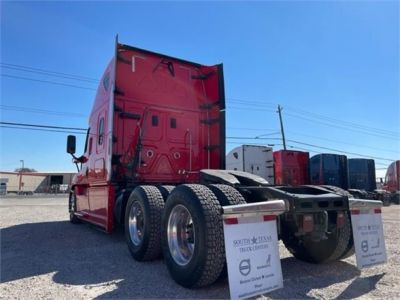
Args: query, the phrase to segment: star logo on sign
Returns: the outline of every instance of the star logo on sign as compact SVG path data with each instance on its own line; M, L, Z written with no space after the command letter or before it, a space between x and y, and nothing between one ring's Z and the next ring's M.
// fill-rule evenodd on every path
M252 242L254 244L258 243L257 242L257 237L256 239L253 235Z

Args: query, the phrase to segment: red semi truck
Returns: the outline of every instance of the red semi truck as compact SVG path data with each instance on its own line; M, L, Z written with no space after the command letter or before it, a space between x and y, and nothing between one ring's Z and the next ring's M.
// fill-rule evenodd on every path
M383 191L380 191L380 195L382 198L384 202L388 202L388 203L392 202L398 204L400 204L400 160L396 160L398 161L393 162L389 165L387 170L386 173L383 185Z
M75 157L75 136L68 136L67 150L74 158L79 170L73 181L69 202L69 214L72 223L84 221L97 225L110 234L118 224L124 227L126 240L132 256L139 261L157 259L162 253L173 280L186 287L197 287L211 284L224 273L225 258L222 207L233 205L246 209L247 203L268 203L279 198L285 202L286 212L278 218L279 236L289 250L296 258L313 263L321 263L340 259L353 253L353 242L349 216L349 199L343 195L334 194L322 187L302 186L298 187L272 186L262 178L245 172L225 170L225 104L223 70L222 65L207 66L122 44L116 41L115 56L108 65L100 81L90 118L83 155Z

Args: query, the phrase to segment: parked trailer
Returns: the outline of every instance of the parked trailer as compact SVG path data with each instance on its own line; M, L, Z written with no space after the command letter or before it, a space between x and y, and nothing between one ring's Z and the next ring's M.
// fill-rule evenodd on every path
M231 150L226 156L226 170L237 170L246 172L257 175L266 179L270 184L274 184L274 165L272 147L263 146L255 145L241 145Z
M373 160L367 159L347 159L346 155L328 154L317 154L310 158L310 178L311 184L322 185L326 185L329 189L333 190L337 187L347 191L352 197L364 199L378 199L378 194L374 192L376 188L375 177L375 165Z
M274 159L274 163L275 183L278 185L287 185L294 186L305 185L310 184L309 175L309 153L300 151L288 150L280 150L273 153Z
M84 152L79 158L75 156L75 136L68 136L67 150L81 166L73 181L69 199L70 222L74 223L85 221L96 225L110 233L117 224L124 226L126 240L132 256L138 261L155 260L162 254L173 280L186 287L197 287L211 284L224 274L225 258L222 207L242 204L245 211L245 203L265 203L277 199L285 201L286 213L279 217L279 236L292 254L299 259L315 263L322 263L340 259L352 254L353 242L349 216L349 201L346 195L335 194L322 187L309 186L291 187L270 185L265 179L250 173L225 169L225 104L223 70L222 65L207 66L122 44L117 41L114 56L101 78L90 117Z
M356 158L347 159L348 161L349 192L356 198L371 199L377 199L378 196L376 192L376 182L375 163L373 159Z
M357 189L372 192L376 189L376 184L375 163L373 159L353 158L348 159L349 183L349 189Z
M342 188L342 189L347 190L348 188L348 175L347 158L345 155L331 154L318 154L310 157L310 178L311 184L318 185L330 185Z

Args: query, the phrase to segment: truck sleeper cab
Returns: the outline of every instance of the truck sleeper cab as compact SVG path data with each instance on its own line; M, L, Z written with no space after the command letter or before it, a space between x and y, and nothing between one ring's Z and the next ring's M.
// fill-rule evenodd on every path
M260 177L249 173L225 169L225 105L223 71L222 65L206 66L118 43L117 40L114 57L108 65L100 82L90 117L84 153L81 157L75 157L75 137L68 136L67 150L82 167L74 178L69 200L70 219L72 223L84 221L97 225L110 234L117 224L124 226L128 248L135 259L141 261L158 259L162 254L173 279L184 287L197 287L211 284L222 275L225 264L222 206L238 205L279 199L284 201L287 211L278 221L281 227L279 234L287 247L297 258L314 263L320 263L340 259L352 253L352 242L347 197L332 193L324 188L308 186L292 187L273 186Z
M338 187L347 191L348 187L348 175L347 158L345 155L331 154L318 154L310 157L310 176L311 184L318 185L330 185Z

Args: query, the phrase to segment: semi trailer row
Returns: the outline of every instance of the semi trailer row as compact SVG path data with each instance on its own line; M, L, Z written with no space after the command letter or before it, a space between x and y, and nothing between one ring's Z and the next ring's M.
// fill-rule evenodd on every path
M387 170L384 182L381 189L377 189L375 170L375 163L373 159L355 158L347 159L346 155L330 154L319 154L315 155L310 158L309 152L290 150L285 150L273 151L272 147L256 145L241 145L231 150L227 155L227 169L246 171L263 177L272 184L296 186L301 185L323 185L335 187L348 191L354 198L375 199L381 200L387 203L392 202L399 203L400 185L399 169L400 161L396 161L390 164Z
M277 218L279 237L296 258L313 263L321 263L338 260L351 255L354 251L349 212L349 199L346 194L334 193L324 187L310 186L289 187L269 184L266 180L249 172L225 170L225 103L223 65L207 66L122 44L116 41L114 57L108 65L101 79L90 116L85 145L82 156L75 156L76 138L68 135L67 148L79 170L73 180L69 201L69 213L72 224L84 221L95 225L110 233L119 225L124 228L127 245L132 256L139 261L155 260L162 255L173 279L184 287L198 287L210 284L226 274L223 225L223 207L235 205L245 213L248 204L258 203L260 208L276 200L283 201L285 213Z

